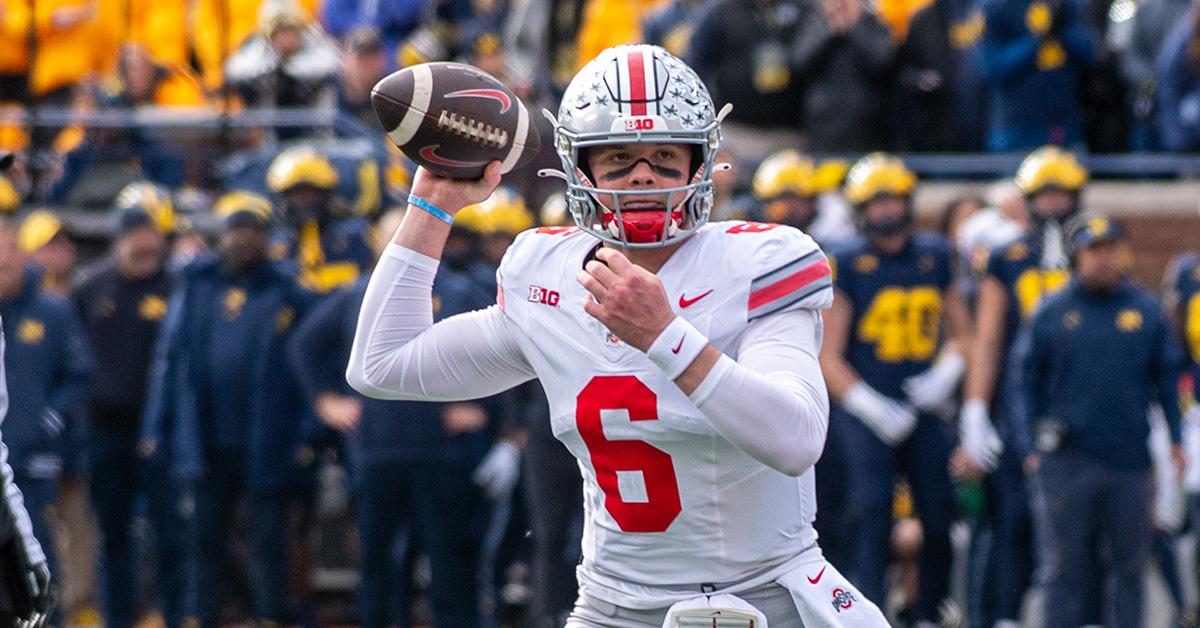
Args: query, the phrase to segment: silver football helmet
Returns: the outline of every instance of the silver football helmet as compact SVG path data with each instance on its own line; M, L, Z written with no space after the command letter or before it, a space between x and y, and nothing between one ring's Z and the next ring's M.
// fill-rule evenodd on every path
M622 247L653 248L668 245L697 230L707 221L713 202L713 180L714 160L721 144L720 123L730 108L729 104L717 114L706 86L691 68L661 47L641 44L612 47L602 52L576 75L564 93L555 125L555 148L563 164L568 209L578 227L602 240ZM646 191L603 189L594 186L584 152L589 147L629 143L684 143L692 146L691 178L685 186L656 190L667 198L664 211L622 211L622 199L634 194L645 195ZM601 204L599 196L612 199L611 207Z

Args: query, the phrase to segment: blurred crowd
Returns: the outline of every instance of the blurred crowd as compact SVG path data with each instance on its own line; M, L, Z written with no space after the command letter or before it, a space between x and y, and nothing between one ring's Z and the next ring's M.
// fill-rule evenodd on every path
M401 0L196 0L166 3L118 0L7 0L0 16L0 41L8 53L0 64L0 147L27 155L16 189L18 198L99 208L121 186L106 182L144 177L169 187L217 193L228 186L230 159L300 137L379 138L369 102L369 88L388 71L425 61L458 59L478 65L508 82L528 103L553 109L569 77L587 60L607 46L642 41L660 44L695 67L719 101L735 104L726 129L736 151L730 157L752 164L779 148L793 147L817 153L1025 151L1050 143L1096 153L1135 151L1189 151L1200 145L1200 75L1194 53L1200 15L1184 0L879 0L869 3L846 0ZM253 111L273 112L266 118L245 117ZM374 146L386 159L388 147Z
M1104 578L1084 587L1076 575L1112 573L1142 555L1115 554L1103 531L1080 529L1092 562L1067 561L1033 533L1064 515L1038 509L1038 495L1077 493L1072 486L1030 488L1038 456L1053 459L1053 427L1022 407L1062 365L1020 343L1041 297L1066 286L1081 250L1125 238L1118 225L1068 228L1066 218L1080 213L1088 173L1070 151L1195 150L1200 138L1200 12L1182 0L878 0L507 0L191 0L0 0L0 146L22 154L17 167L0 177L0 296L12 403L3 431L40 539L54 539L53 570L62 588L57 623L133 626L153 608L168 626L211 626L248 617L267 625L333 621L318 575L338 565L356 574L354 610L339 613L365 626L557 626L573 601L583 513L578 466L549 431L544 398L536 383L491 399L449 404L366 400L347 388L344 373L359 303L374 260L396 225L413 168L382 134L370 105L369 88L391 70L426 61L457 59L478 65L505 81L529 104L551 108L578 67L608 45L639 41L657 42L693 64L719 103L733 102L722 158L740 167L718 174L716 218L791 224L813 235L839 266L840 290L887 272L886 257L864 249L865 217L879 199L911 201L919 180L900 160L868 151L1016 151L1030 156L983 198L963 195L927 222L949 245L948 289L964 300L984 355L1005 356L928 406L944 434L878 434L840 393L819 475L821 542L832 560L901 625L1013 626L1033 582L1094 610L1079 623L1106 623ZM1195 625L1200 598L1177 567L1176 540L1200 524L1200 419L1190 392L1200 354L1200 258L1182 254L1170 267L1160 297L1191 356L1180 407L1154 420L1154 507L1117 537L1150 543L1180 625ZM560 164L547 150L488 201L457 216L434 290L435 319L495 302L495 269L515 234L529 228L571 230L564 200L536 171ZM930 342L901 298L852 328L867 341ZM863 378L886 396L904 397L904 378L884 362ZM1143 472L1144 437L1134 429L1115 468ZM885 465L863 454L879 444L905 453ZM1152 327L1130 313L1120 321L1130 332ZM949 537L958 528L970 542L951 551ZM1109 481L1107 458L1091 485Z

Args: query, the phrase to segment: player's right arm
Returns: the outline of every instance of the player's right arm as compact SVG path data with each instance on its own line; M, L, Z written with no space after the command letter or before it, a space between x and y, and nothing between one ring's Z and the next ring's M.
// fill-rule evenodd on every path
M994 390L1004 338L1008 303L1005 287L996 277L989 275L980 284L977 299L974 335L968 355L968 368L965 382L964 397L967 402L976 401L987 405L991 400Z
M366 396L383 399L468 400L497 394L535 376L516 342L516 330L497 306L452 317L433 325L432 284L451 225L411 202L400 227L372 273L359 315L346 377L351 386ZM412 189L413 195L451 215L468 205L484 201L500 182L500 161L489 164L482 179L471 181L445 179L419 168Z

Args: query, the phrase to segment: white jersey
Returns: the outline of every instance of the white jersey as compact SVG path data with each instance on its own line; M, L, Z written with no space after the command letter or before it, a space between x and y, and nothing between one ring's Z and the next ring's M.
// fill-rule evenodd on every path
M498 273L502 310L522 333L517 338L522 352L547 392L553 432L577 458L584 478L586 518L580 574L581 590L626 606L653 606L675 597L665 591L719 590L766 580L816 543L812 522L816 511L812 469L795 478L766 466L721 436L698 408L644 353L621 342L581 307L587 293L575 278L599 243L574 227L526 231L511 247ZM832 297L826 258L809 237L790 227L741 222L708 223L682 245L658 272L673 310L686 319L723 353L736 360L749 321L783 311L827 307Z
M662 608L705 591L737 593L765 584L801 566L822 561L812 524L816 508L811 468L823 449L828 417L828 397L817 358L822 337L819 311L833 301L829 262L809 237L790 227L741 222L707 224L680 245L658 273L672 308L723 353L689 397L641 351L625 345L581 307L587 293L575 278L599 243L575 228L546 228L523 233L511 247L499 270L498 306L433 322L429 300L438 261L394 244L383 253L365 294L346 378L361 393L384 399L462 400L488 396L537 376L548 393L553 431L578 459L585 482L586 524L580 578L580 592L627 608Z

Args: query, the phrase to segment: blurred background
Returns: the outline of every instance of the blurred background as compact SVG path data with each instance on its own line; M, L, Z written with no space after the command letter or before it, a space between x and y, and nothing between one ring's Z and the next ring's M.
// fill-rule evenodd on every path
M717 101L735 105L726 121L714 218L797 223L826 246L854 235L854 208L840 193L849 166L870 151L894 152L919 179L913 199L919 225L947 236L961 255L964 277L1029 226L1027 203L1038 190L1013 182L1018 167L1034 149L1055 144L1076 155L1084 179L1068 184L1054 163L1046 177L1124 225L1133 252L1130 275L1147 289L1171 288L1200 241L1200 3L1173 0L0 0L0 148L17 152L17 165L0 176L0 305L9 344L6 362L14 400L3 431L40 537L55 551L59 626L322 625L555 626L573 601L582 512L577 465L549 433L544 399L536 383L491 399L461 404L383 403L357 398L341 379L363 283L403 207L414 166L387 140L370 106L370 87L391 71L428 61L459 60L488 70L533 107L553 111L573 73L603 49L622 43L656 43L689 62ZM457 219L434 295L438 318L494 303L496 264L517 233L530 227L571 225L557 180L535 176L559 160L550 150L509 176L495 196ZM1147 566L1146 626L1196 625L1199 473L1160 481L1155 512L1155 561ZM952 589L938 621L945 626L998 626L988 592L994 515L983 478L959 477L953 519ZM922 530L904 479L897 479L886 608L898 625L913 625ZM1188 309L1173 288L1167 301L1195 358L1200 357L1200 300ZM1035 585L1016 594L1024 625L1041 626L1034 564L1023 567ZM186 413L180 395L220 391ZM225 277L214 260L248 270ZM536 115L545 147L554 130ZM272 272L254 270L258 259L272 259Z

